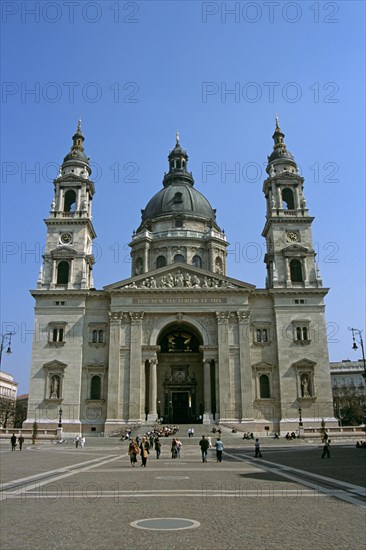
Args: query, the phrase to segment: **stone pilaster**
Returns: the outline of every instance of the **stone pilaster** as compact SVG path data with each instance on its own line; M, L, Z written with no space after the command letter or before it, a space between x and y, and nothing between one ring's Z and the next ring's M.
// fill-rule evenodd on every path
M250 356L250 326L249 324L250 314L249 310L241 310L237 312L239 335L240 359L240 376L241 400L242 420L253 420L253 404L252 381L252 376Z
M227 411L231 411L234 407L231 401L231 396L228 396L230 386L229 353L229 334L228 325L230 314L227 310L222 312L216 312L217 323L218 327L218 376L217 399L217 413L220 420L224 420L227 416Z
M142 357L142 323L144 312L130 312L129 314L131 322L130 341L130 380L129 403L129 415L128 422L140 422L141 403L143 403L141 387Z
M149 405L148 422L156 422L157 418L157 408L156 410L157 402L157 359L152 359L148 362L150 363L149 376Z
M110 422L115 422L119 420L120 412L120 340L121 336L120 332L121 322L121 313L110 313L110 334L109 357L108 380L107 414L106 426Z
M209 359L204 359L204 407L203 422L204 424L213 422L213 418L211 406L211 363Z

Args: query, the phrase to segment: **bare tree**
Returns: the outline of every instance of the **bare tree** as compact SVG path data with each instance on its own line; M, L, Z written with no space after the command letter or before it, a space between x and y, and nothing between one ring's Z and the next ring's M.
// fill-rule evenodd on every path
M350 426L356 426L365 423L366 407L366 399L362 387L362 390L356 387L341 387L339 388L334 388L334 394L333 399L335 416L340 420L341 425Z
M0 397L0 417L1 427L6 428L13 427L14 420L15 414L15 400L4 397Z

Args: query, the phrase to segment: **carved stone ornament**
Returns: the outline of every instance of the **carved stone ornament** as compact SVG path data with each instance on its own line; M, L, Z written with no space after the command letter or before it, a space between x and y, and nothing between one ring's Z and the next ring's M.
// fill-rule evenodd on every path
M216 312L216 317L218 325L219 324L226 324L228 321L230 317L230 312Z
M156 278L153 276L145 278L141 281L134 281L130 284L125 286L124 288L138 289L155 289L160 288L168 289L172 288L187 289L203 288L208 289L214 289L218 288L223 289L238 288L233 284L226 280L214 278L216 277L199 276L184 271L178 270L175 274L169 273Z
M137 323L135 324L142 322L144 314L144 312L129 312L131 323Z
M238 320L239 323L248 322L250 317L250 312L248 311L237 311L236 313Z
M117 312L113 313L109 313L110 321L111 324L120 324L121 318L121 314L120 312Z

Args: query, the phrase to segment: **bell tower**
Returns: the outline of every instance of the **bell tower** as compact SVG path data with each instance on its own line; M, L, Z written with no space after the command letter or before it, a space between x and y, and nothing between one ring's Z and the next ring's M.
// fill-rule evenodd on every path
M81 128L81 123L79 119L76 133L72 136L73 144L70 151L63 160L58 177L54 181L54 196L51 204L49 216L45 221L47 228L47 235L43 267L41 267L37 283L37 289L49 290L54 289L64 290L83 289L93 288L92 269L94 258L92 252L92 241L96 236L92 222L92 201L95 191L93 182L89 179L92 171L89 164L89 158L85 155L83 146L84 138Z
M309 214L303 190L304 178L300 176L298 168L293 155L287 150L284 140L284 134L279 126L278 118L276 115L276 124L273 136L274 143L273 152L268 158L268 164L266 170L268 177L264 182L263 189L267 206L266 222L262 234L266 241L267 252L264 259L267 269L266 288L306 288L323 287L319 271L315 261L315 252L313 246L311 226L313 219Z

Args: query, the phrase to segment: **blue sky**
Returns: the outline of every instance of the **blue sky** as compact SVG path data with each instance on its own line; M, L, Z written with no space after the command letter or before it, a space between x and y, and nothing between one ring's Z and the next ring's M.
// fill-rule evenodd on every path
M80 114L87 153L91 158L96 191L93 207L93 221L96 231L94 280L97 288L130 276L128 241L140 222L140 210L160 188L169 150L174 146L176 128L180 131L181 143L187 150L197 188L209 199L230 242L227 274L263 288L265 279L263 227L265 219L265 202L262 189L266 159L271 150L276 111L289 149L295 156L305 179L305 194L311 216L315 216L313 235L324 285L332 289L326 299L330 360L356 359L362 355L353 351L349 325L364 329L365 244L364 115L365 79L364 2L244 2L154 1L122 2L106 0L102 2L2 2L1 241L1 333L14 329L13 354L3 356L2 369L13 374L20 384L19 393L28 391L34 302L28 290L35 288L46 234L43 219L47 217L53 194L53 180L70 144Z

